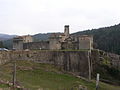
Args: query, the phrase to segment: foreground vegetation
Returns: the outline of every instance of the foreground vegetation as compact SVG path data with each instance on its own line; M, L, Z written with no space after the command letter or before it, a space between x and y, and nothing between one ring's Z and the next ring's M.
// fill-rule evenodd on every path
M53 65L45 64L36 63L31 61L18 61L16 62L17 66L17 83L18 83L26 88L30 88L31 90L35 90L39 88L42 88L50 90L69 90L74 87L74 88L79 86L80 85L81 85L88 88L88 90L95 90L95 81L90 81L92 82L85 81L81 79L75 77L71 75L67 74L60 68ZM11 63L7 63L1 66L0 67L0 76L1 74L0 78L2 79L11 81L12 79L12 71L13 67L12 69L13 64ZM100 82L100 90L119 90L120 88L120 87L114 86ZM2 86L0 85L0 87L4 87Z
M10 87L8 85L4 84L0 84L0 88L5 88Z

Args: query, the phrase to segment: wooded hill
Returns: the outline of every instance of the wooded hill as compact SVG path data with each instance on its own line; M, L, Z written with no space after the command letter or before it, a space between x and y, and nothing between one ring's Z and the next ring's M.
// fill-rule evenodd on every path
M109 52L116 53L116 54L120 54L120 24L116 25L108 27L107 27L96 29L82 31L74 33L72 34L75 35L81 35L85 34L89 35L93 35L94 39L94 46L95 48Z

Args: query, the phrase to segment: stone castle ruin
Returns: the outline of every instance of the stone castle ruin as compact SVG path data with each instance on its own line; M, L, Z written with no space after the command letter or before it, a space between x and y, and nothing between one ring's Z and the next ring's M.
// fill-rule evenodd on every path
M34 42L33 41L33 40L32 36L28 35L24 35L26 36L20 36L13 38L13 49L19 50L23 50L24 49L23 46L24 48L24 43Z
M72 50L87 49L93 49L93 36L85 35L76 36L70 35L69 30L69 25L65 25L64 29L64 33L52 33L51 36L50 36L48 41L44 41L34 42L32 38L33 37L29 35L25 36L21 36L13 38L13 48L17 50L22 50L27 49L34 50L38 49L47 50L62 50L67 49Z

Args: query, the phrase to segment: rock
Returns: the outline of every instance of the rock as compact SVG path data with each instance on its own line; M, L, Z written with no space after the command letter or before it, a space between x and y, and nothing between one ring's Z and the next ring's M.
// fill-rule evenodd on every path
M78 90L86 90L88 89L84 86L80 85L78 86Z

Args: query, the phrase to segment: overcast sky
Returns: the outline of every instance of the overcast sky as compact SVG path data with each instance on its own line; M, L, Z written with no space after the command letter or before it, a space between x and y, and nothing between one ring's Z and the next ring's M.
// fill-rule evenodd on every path
M70 25L70 31L71 33L83 30L95 28L104 27L114 25L120 23L120 0L0 0L0 33L11 34L23 35L28 34L44 33L51 32L63 32L64 28L64 25Z

